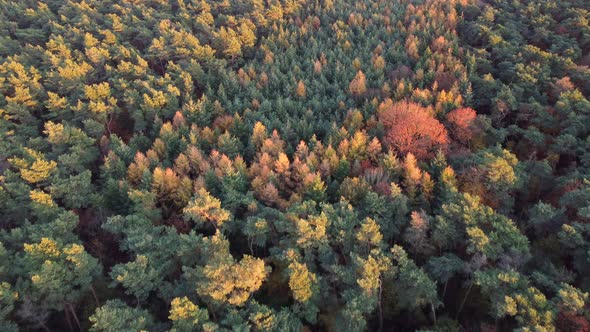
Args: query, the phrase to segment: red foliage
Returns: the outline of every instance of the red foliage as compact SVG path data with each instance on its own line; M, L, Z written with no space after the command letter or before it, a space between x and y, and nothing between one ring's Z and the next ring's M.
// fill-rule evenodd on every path
M391 184L388 182L383 181L378 183L373 187L373 189L374 191L379 194L384 196L388 196L391 195Z
M472 138L473 134L473 123L477 116L475 111L470 108L460 108L447 113L447 120L450 126L451 135L461 143L466 143Z
M368 170L373 168L373 166L370 160L363 160L361 163L361 170L364 171Z
M412 153L419 159L432 158L438 149L446 150L449 141L446 130L442 124L430 114L429 109L425 108L418 104L405 101L401 102L393 103L389 100L381 104L379 108L379 119L387 131L384 138L385 144L403 154Z
M582 316L579 316L574 313L570 312L559 312L556 322L556 326L559 331L566 332L586 332L590 331L590 324L586 318Z

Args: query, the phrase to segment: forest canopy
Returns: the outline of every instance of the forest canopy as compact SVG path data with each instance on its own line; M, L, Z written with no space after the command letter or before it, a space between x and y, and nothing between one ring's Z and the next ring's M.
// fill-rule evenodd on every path
M583 0L360 0L0 0L0 331L187 331L590 331L590 2Z

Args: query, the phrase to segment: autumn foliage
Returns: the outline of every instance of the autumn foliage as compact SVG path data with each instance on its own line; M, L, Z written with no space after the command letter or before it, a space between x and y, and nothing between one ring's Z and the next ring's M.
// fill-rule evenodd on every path
M471 0L340 1L328 0L108 0L0 0L0 269L0 331L176 331L497 331L590 332L590 21L590 0L481 1Z
M419 159L426 159L432 157L438 149L446 150L449 140L445 127L435 118L431 114L429 109L415 103L405 101L394 103L390 100L382 103L379 108L379 119L386 130L384 141L391 148L402 154L412 153Z
M473 137L474 131L474 122L477 116L475 111L470 108L459 108L448 113L447 118L451 135L457 140L462 143L466 143Z
M359 70L352 81L350 82L349 87L350 92L354 95L357 96L363 95L367 90L366 83L366 78L365 74L361 71Z

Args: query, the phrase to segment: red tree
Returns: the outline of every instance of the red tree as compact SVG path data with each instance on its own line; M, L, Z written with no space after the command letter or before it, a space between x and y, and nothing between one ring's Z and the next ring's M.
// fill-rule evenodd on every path
M432 158L438 149L446 150L449 141L446 130L442 124L430 114L429 109L425 108L418 104L405 101L394 103L389 100L380 105L379 110L379 119L386 129L384 140L389 147L394 149L403 154L412 153L419 159Z
M565 312L561 311L558 315L556 322L556 326L560 331L567 332L586 332L590 331L590 324L587 319L583 316L579 316L574 313L570 312Z
M467 143L472 137L474 133L473 130L473 123L477 116L475 111L470 108L460 108L452 111L447 114L447 120L449 123L451 133L453 137L462 143Z

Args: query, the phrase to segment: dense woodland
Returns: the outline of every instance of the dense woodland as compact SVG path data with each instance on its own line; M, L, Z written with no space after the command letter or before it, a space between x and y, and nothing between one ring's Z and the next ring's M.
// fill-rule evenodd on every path
M590 1L579 0L0 0L0 331L379 331L590 331L590 79Z

